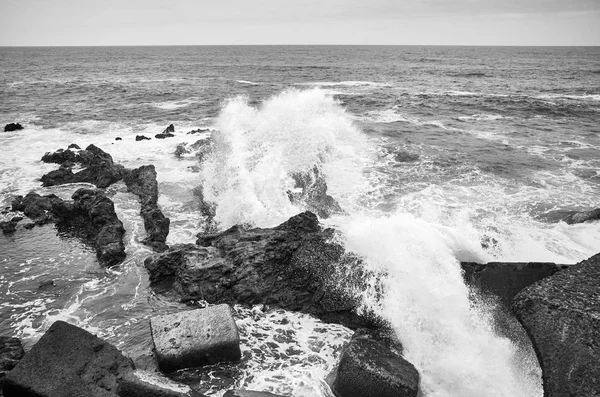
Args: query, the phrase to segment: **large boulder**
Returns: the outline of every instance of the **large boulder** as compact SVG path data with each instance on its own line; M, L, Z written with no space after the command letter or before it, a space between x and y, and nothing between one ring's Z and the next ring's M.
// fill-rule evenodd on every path
M157 174L153 165L145 165L131 171L125 176L124 181L129 191L135 194L140 198L141 206L140 213L144 221L145 229L148 235L143 241L143 243L153 247L156 251L163 251L168 248L165 243L169 232L170 219L164 216L158 205L158 189Z
M56 321L17 365L5 378L4 389L4 397L112 397L116 395L119 381L124 377L132 372L134 368L133 362L121 354L115 347L80 328L62 321Z
M600 220L600 208L581 212L576 212L571 214L567 216L564 220L567 224L575 224L587 222Z
M11 204L13 211L22 211L28 218L35 220L37 224L42 224L50 220L52 216L52 208L54 203L57 203L63 201L59 197L53 194L42 196L34 192L30 192L25 197L21 196L15 197Z
M600 253L590 258L542 280L526 288L514 297L513 310L530 337L542 369L545 397L581 396L592 397L600 395Z
M20 340L17 338L4 336L0 336L0 390L1 390L6 374L13 369L24 356L25 353Z
M536 262L522 263L516 263L492 262L485 264L480 264L472 262L461 262L461 266L463 270L463 277L468 285L476 288L481 292L487 295L492 295L499 298L502 303L509 308L515 295L524 288L542 279L552 275L559 271L567 268L570 266L551 263Z
M342 351L338 368L327 378L335 394L340 397L414 397L418 396L419 375L414 366L402 357L402 346L393 333L389 331L358 330L353 336L347 347Z
M4 132L12 132L18 130L22 130L25 128L19 123L10 123L4 126Z
M152 317L150 321L152 337L159 366L164 371L172 371L184 368L200 366L227 361L238 361L241 357L239 333L229 306L225 304L167 315Z
M84 182L93 184L100 188L104 188L120 180L125 176L126 172L125 168L121 165L114 163L110 155L94 145L89 145L86 149L75 152L68 150L60 150L54 153L47 153L42 157L42 161L61 164L60 168L47 174L43 175L41 179L43 186L47 187L70 183L79 183ZM86 168L76 173L72 171L74 164L78 164Z
M179 245L162 254L147 258L144 264L149 271L151 285L164 288L170 285L181 295L183 301L194 301L205 300L210 303L264 304L314 315L328 322L340 323L354 328L372 323L376 320L366 312L359 315L356 311L360 304L360 291L364 290L367 276L359 258L346 253L342 246L332 241L335 236L334 229L322 229L315 214L306 211L273 228L259 228L247 230L237 225L221 233L199 235L198 245Z
M171 137L174 137L175 128L173 124L171 124L161 133L154 136L158 139L163 139Z

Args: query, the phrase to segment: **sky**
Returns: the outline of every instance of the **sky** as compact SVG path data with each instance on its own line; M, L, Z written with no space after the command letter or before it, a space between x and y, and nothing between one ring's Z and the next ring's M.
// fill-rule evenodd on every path
M0 29L0 46L188 45L307 44L443 45L600 45L600 0L237 0L0 0L0 13L3 17Z

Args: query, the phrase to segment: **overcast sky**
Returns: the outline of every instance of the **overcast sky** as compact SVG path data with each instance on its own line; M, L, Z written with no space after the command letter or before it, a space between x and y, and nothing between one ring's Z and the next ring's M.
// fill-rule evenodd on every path
M0 45L178 45L233 44L407 44L440 45L600 45L600 0L124 0L0 0L2 18Z

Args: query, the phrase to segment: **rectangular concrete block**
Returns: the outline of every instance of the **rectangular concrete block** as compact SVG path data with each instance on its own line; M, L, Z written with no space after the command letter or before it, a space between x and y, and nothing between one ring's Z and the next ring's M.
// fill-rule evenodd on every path
M238 361L241 357L238 331L230 308L226 303L201 309L186 311L173 314L153 317L150 321L152 336L159 367L162 371L169 372L184 368L207 365L225 361Z

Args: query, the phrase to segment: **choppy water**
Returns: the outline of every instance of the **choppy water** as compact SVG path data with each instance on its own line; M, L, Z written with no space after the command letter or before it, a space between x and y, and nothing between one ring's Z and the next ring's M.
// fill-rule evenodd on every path
M324 222L340 230L342 243L364 257L368 266L387 273L385 300L376 303L365 290L364 301L391 321L422 378L421 387L425 396L542 396L536 359L514 342L495 334L487 305L472 299L460 276L459 260L547 261L574 263L600 251L600 223L569 225L556 221L566 211L600 207L600 48L368 47L141 47L137 48L0 48L0 123L21 122L27 129L13 133L0 133L0 207L8 206L12 197L32 190L68 197L78 186L40 188L39 177L55 167L38 161L44 153L75 142L82 147L93 143L110 153L117 162L131 168L150 163L157 167L160 193L159 204L172 223L167 243L192 242L203 223L192 189L202 183L209 198L219 204L217 218L223 228L239 222L271 227L303 209L290 205L285 191L293 185L290 173L319 167L326 177L331 193L349 213ZM180 304L150 291L142 260L151 252L139 242L145 235L136 198L120 182L108 189L126 229L127 261L108 271L98 267L93 251L79 242L57 234L52 225L0 236L0 333L20 336L30 346L56 318L65 319L105 337L143 364L151 346L147 323L149 316L185 308ZM180 374L180 379L218 396L232 375L239 384L299 396L327 396L323 380L351 332L343 327L321 324L313 319L287 312L265 313L238 308L245 360L243 366ZM212 128L217 150L200 166L192 154L178 160L173 154L177 143L196 141L201 136L184 134L195 128ZM135 134L155 135L172 122L176 128L176 138L135 142Z

